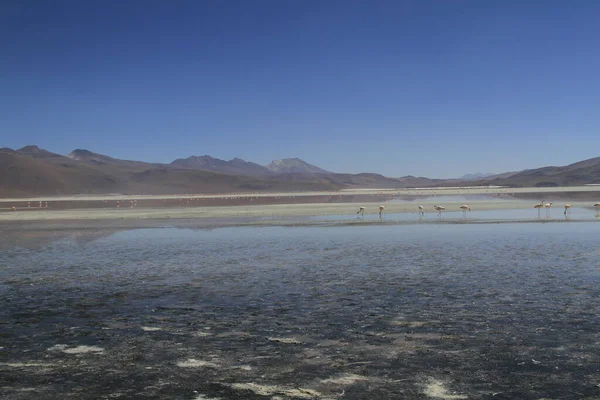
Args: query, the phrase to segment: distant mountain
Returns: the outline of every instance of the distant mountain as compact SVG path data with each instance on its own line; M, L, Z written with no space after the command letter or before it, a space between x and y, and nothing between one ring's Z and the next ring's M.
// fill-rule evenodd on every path
M400 183L400 187L413 188L421 187L438 186L443 186L456 185L456 179L438 179L422 177L417 177L410 175L402 177L395 179Z
M54 157L52 158L64 157L64 156L42 149L35 145L29 145L17 150L18 153L25 155L31 156L37 158L41 158Z
M61 156L33 146L27 146L23 152L6 149L0 150L0 197L13 197L39 195L108 194L112 193L133 194L160 194L225 193L245 191L284 191L337 190L344 186L327 180L312 179L288 180L271 176L265 177L255 177L178 168L169 165L120 160L87 151L75 151L71 153L72 158ZM234 165L240 162L232 160Z
M490 176L496 175L492 173L486 173L476 172L478 173L466 174L457 179L462 180L474 180L486 178Z
M502 178L507 178L520 172L522 171L510 171L512 172L507 172L498 174L490 175L484 178L482 179L486 181L488 180L492 180Z
M0 152L0 196L9 197L25 195L37 195L41 194L48 195L94 193L111 193L117 191L120 185L120 178L86 166L82 164L78 164L60 155L50 156L46 154L54 154L41 149L30 149L24 151L12 152Z
M86 162L89 163L101 165L104 164L128 168L139 168L143 167L148 168L158 165L139 161L123 160L110 157L105 155L92 152L88 150L82 149L76 149L67 155L67 157L73 160Z
M180 168L201 170L217 172L229 174L235 174L251 176L262 177L285 174L330 174L332 173L297 158L291 158L272 161L269 165L264 166L237 158L227 161L205 155L203 156L193 156L175 160L169 165Z
M331 174L331 172L310 164L298 158L284 158L286 159L274 160L265 167L272 172L280 174L283 173L297 173L320 174Z
M284 173L276 174L274 178L290 182L317 182L330 184L342 188L394 188L403 187L400 181L393 178L388 178L378 174L371 173L349 174L327 173L329 174L320 173L318 174L294 172L292 173Z
M223 193L239 191L296 191L319 190L337 190L343 187L330 182L311 180L290 181L272 177L253 177L245 175L231 175L203 170L185 169L176 169L164 167L151 169L132 175L129 185L130 190L136 193L172 194L217 193Z
M501 185L517 187L533 186L544 187L595 184L600 184L600 157L594 158L574 163L566 166L551 166L497 175L486 178L482 181L488 184Z
M111 157L96 153L83 149L76 149L67 155L67 157L74 160L83 161L93 161L101 163L113 163L121 161L117 160Z
M236 175L256 176L258 177L271 175L271 172L265 167L255 163L245 161L239 158L235 158L229 161L223 160L206 155L202 156L192 156L185 159L177 159L169 165L180 168L201 170L217 172Z
M277 160L266 167L237 158L227 161L208 156L192 157L176 160L170 164L160 164L118 159L86 150L76 149L66 157L32 145L16 150L0 147L0 197L39 195L98 194L118 193L133 194L222 193L245 191L290 191L335 190L347 188L391 188L453 186L464 184L464 180L452 179L434 179L410 176L391 178L376 173L345 174L329 172L296 158ZM470 180L468 185L539 186L561 186L591 184L600 184L600 157L564 166L552 166L516 172L509 172Z

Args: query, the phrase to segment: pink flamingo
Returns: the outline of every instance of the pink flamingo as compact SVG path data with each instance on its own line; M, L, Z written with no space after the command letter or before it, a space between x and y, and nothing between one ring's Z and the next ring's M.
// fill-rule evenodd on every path
M544 208L544 201L543 199L540 203L535 205L534 208L538 209L538 217L540 217L540 211L543 206Z

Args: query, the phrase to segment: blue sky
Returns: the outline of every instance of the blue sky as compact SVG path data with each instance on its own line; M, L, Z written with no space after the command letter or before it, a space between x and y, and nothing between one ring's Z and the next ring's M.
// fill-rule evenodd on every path
M298 157L327 169L339 172L379 172L389 176L413 175L449 178L472 172L500 172L549 165L561 165L600 155L600 2L594 0L564 1L452 1L256 0L172 1L139 0L107 1L24 0L1 2L0 16L0 146L17 148L30 143L63 154L79 147L121 158L165 162L182 157L207 154L224 159L239 157L262 164L282 157Z

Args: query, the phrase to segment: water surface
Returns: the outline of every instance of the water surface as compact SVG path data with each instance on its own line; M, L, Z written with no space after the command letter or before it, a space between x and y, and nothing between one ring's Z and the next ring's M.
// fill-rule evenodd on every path
M503 223L364 225L325 227L259 227L206 229L154 229L106 230L94 235L14 231L22 236L0 252L0 394L5 398L96 398L267 399L278 398L383 399L467 398L472 399L576 399L600 395L600 343L598 339L600 266L597 222L543 224Z

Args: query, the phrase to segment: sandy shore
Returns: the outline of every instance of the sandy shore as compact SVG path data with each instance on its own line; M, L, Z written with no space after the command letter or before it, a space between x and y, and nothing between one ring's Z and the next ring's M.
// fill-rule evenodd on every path
M353 189L334 191L290 192L279 192L269 193L265 192L255 193L251 192L218 194L189 194L167 195L124 195L120 194L106 195L49 196L24 198L6 198L0 199L0 205L18 202L58 201L86 201L123 200L135 200L190 199L225 199L250 197L259 198L268 198L272 197L283 198L289 198L319 196L358 196L362 195L377 196L407 196L460 195L527 194L596 192L600 192L600 186L570 186L566 187L535 187L515 188L493 187L448 187L405 189Z
M355 214L359 206L366 207L365 214L378 214L378 206L385 203L386 213L417 213L419 204L423 206L427 213L434 213L434 204L443 204L447 212L460 211L459 206L467 202L476 210L531 209L541 198L554 199L556 208L561 208L564 203L571 203L573 207L593 208L594 200L599 190L599 186L580 186L576 187L542 188L447 188L384 190L346 190L335 192L269 193L250 194L155 196L77 196L68 197L17 199L0 199L0 221L114 220L171 219L242 218L273 218ZM468 200L443 196L477 196ZM47 207L38 208L37 203L46 201L50 203ZM136 199L135 208L131 208L132 201ZM10 211L13 204L17 211Z

